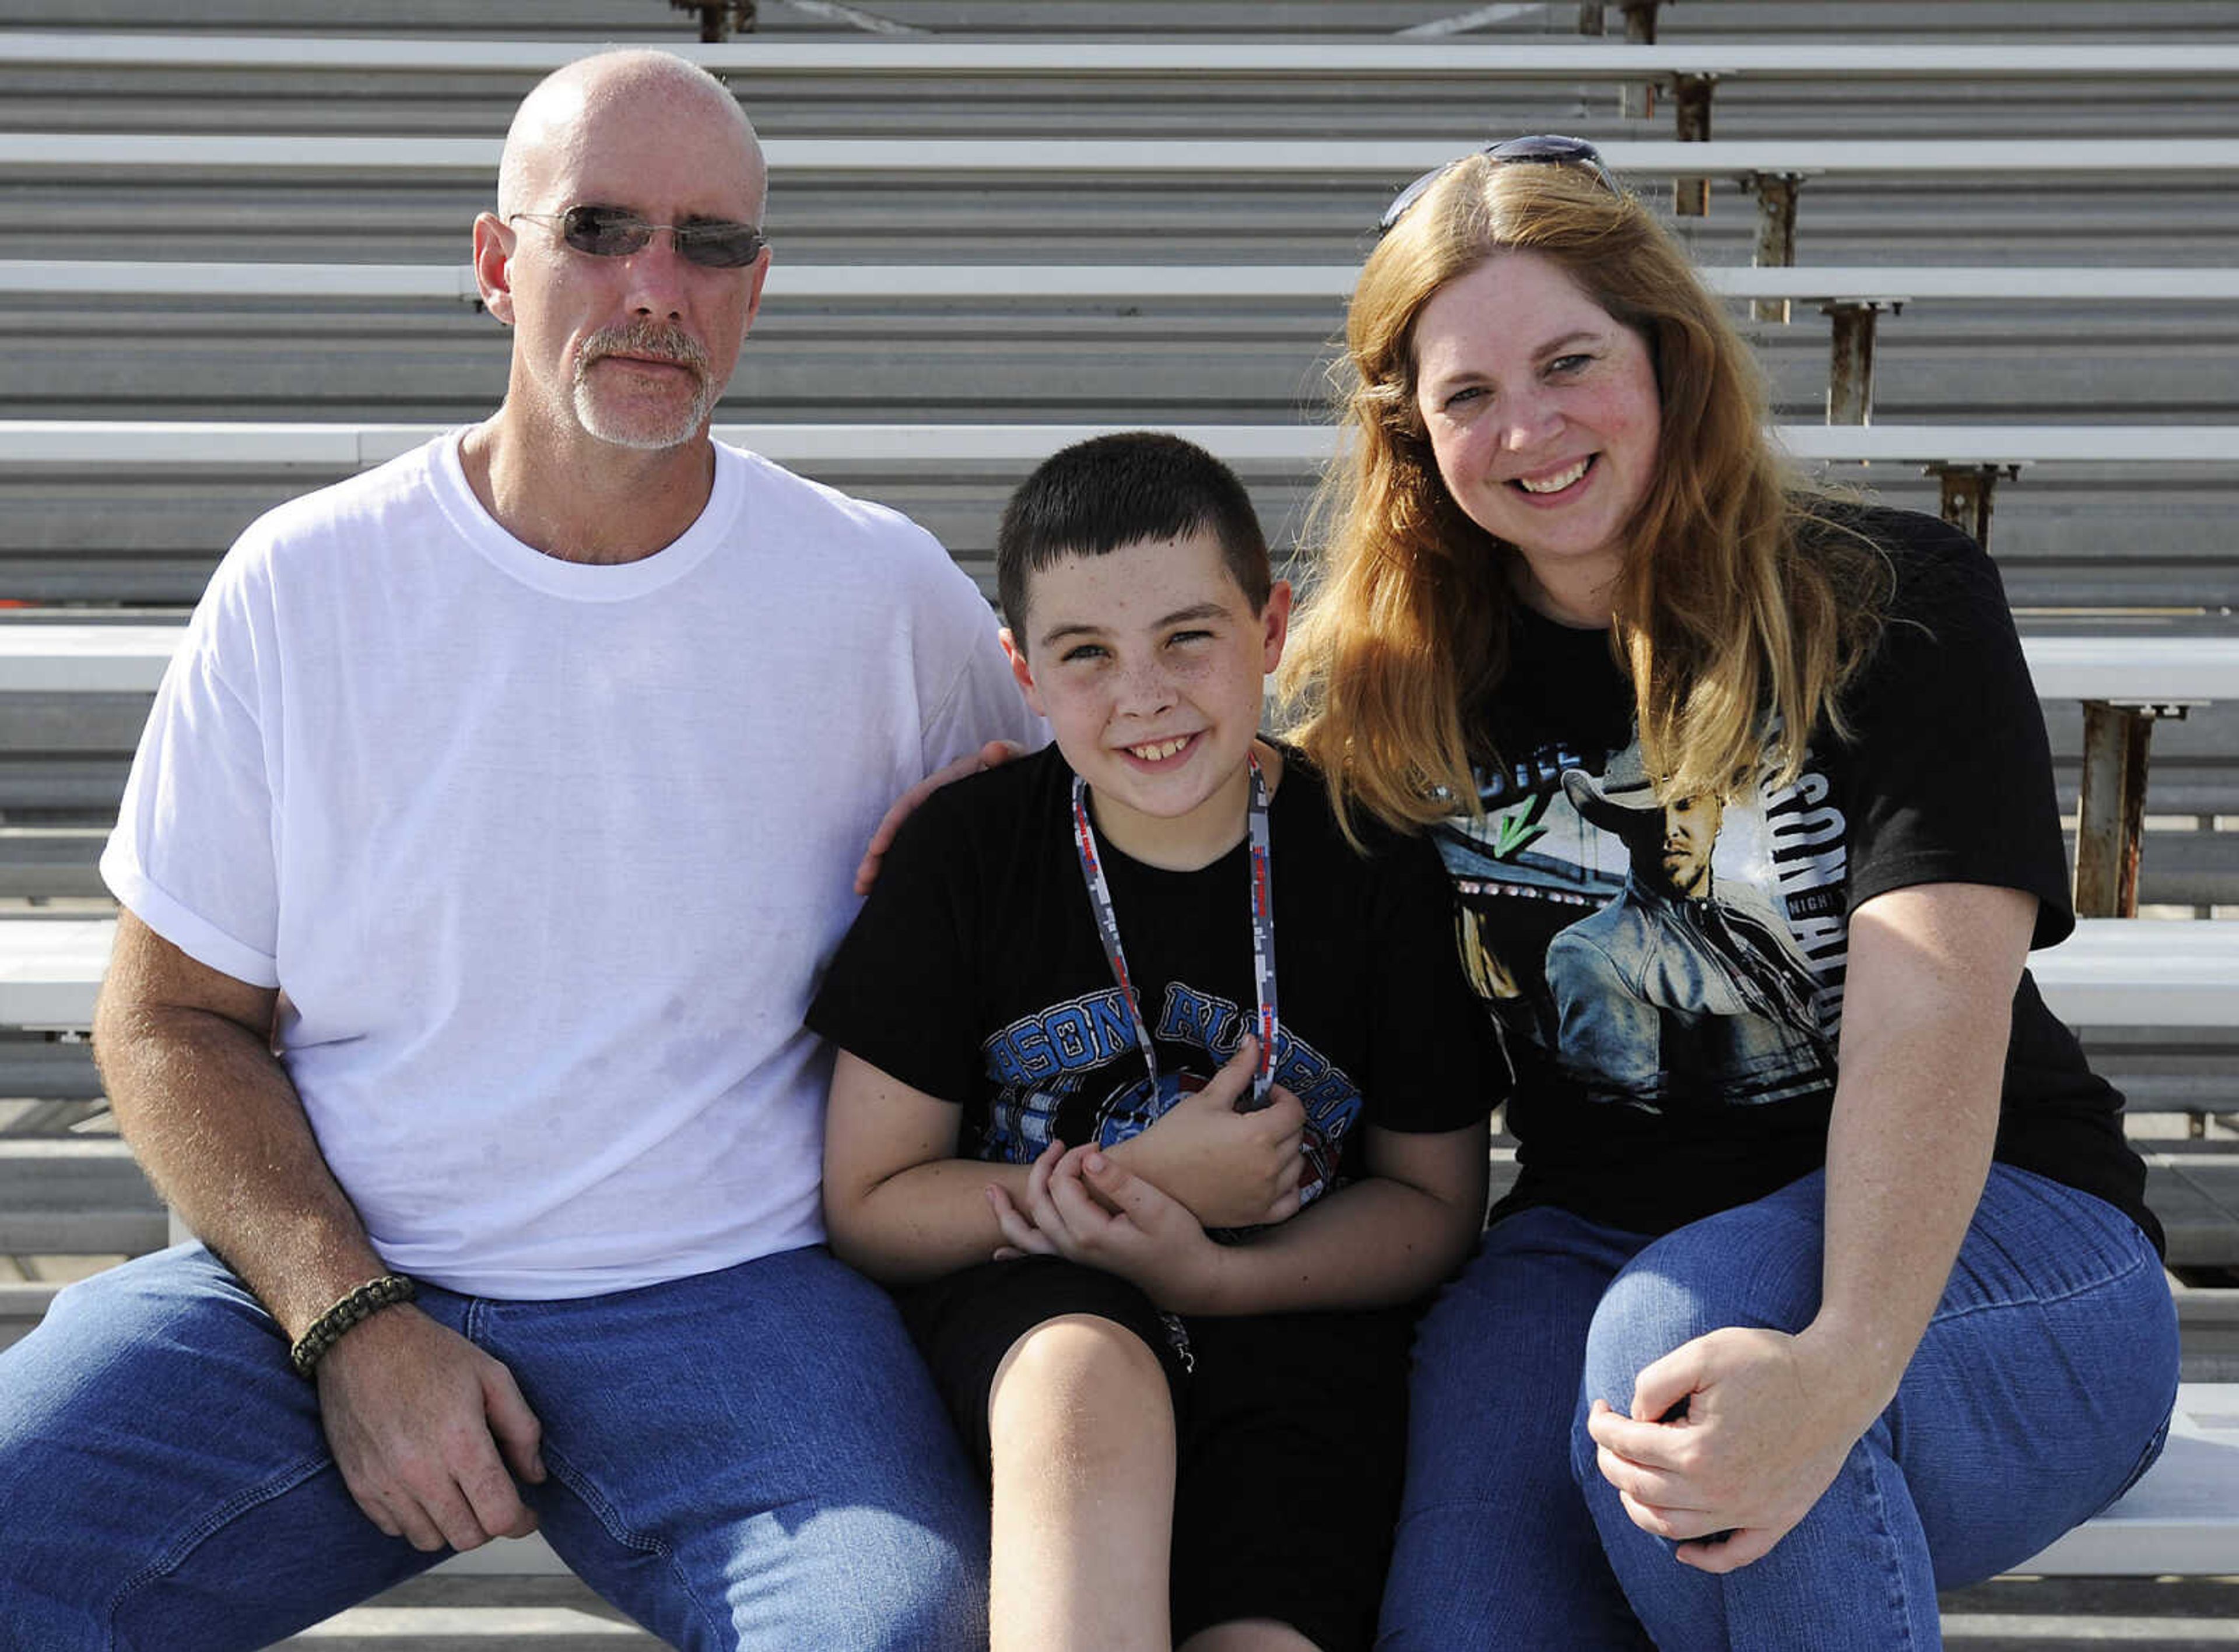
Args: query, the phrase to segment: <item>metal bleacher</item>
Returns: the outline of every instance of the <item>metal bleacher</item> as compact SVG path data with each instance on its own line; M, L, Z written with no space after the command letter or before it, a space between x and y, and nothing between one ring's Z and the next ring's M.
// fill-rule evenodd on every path
M772 149L774 275L718 423L787 428L803 470L909 511L984 582L1000 500L1071 427L1183 426L1252 433L1230 446L1277 541L1296 534L1320 447L1332 339L1380 205L1415 169L1497 136L1561 129L1655 159L1634 183L1668 200L1674 105L1667 74L1596 71L1581 54L1626 54L1624 8L1438 0L761 0L759 35L712 52ZM10 677L0 647L0 918L71 922L107 912L90 869L147 705L149 667L234 534L267 507L357 462L100 443L94 425L442 426L481 417L503 391L507 337L458 285L470 218L489 201L496 139L548 52L629 39L694 50L694 19L654 0L0 0L0 644L53 627L134 627L147 656L113 679ZM1964 425L2073 433L2080 455L2046 438L1997 492L1991 547L2040 660L2076 639L2235 642L2239 580L2239 0L1691 0L1659 8L1656 50L1859 49L1880 68L1844 76L1727 72L1717 83L1712 146L1928 145L1937 163L1858 173L1830 150L1801 189L1793 276L1750 273L1760 206L1723 174L1678 232L1727 282L1803 453L1828 411L1828 298L1904 301L1875 344L1871 463L1861 432L1828 434L1830 477L1933 512L1939 484L1897 432ZM0 1026L0 1344L33 1324L57 1281L163 1242L163 1214L110 1131L84 1045ZM2189 1381L2239 1382L2239 1027L2078 1013L2096 1061L2131 1096L2173 1245ZM2199 921L2239 904L2239 697L2196 705L2156 725L2141 892L2149 909ZM355 1614L303 1646L653 1645L566 1584L448 1572L394 1602L418 1628ZM178 143L268 139L452 145L378 165L179 163ZM1221 165L1036 169L1017 157L1064 142L1220 149ZM1989 144L2156 143L2113 169L2000 171ZM1946 1614L1953 1646L2040 1644L2021 1632L1996 1585ZM1458 64L1545 50L1545 74L1421 72L1378 52L1436 44ZM2080 693L2047 691L2046 711L2070 807L2083 744ZM1035 66L874 60L874 50L1032 47ZM808 424L921 428L920 450L813 441ZM2136 1614L2215 1616L2224 1597L2164 1592ZM2090 70L2016 72L2015 54L2081 49ZM912 168L840 163L840 145L875 139ZM103 162L69 150L107 134L158 145ZM1745 301L1785 291L1791 320L1755 319ZM2121 51L2191 56L2124 76ZM1112 52L1196 51L1187 71ZM249 43L276 35L310 43L264 62ZM968 428L1039 428L973 448ZM1279 43L1312 51L1288 71L1267 56ZM2206 432L2192 457L2174 453L2179 428ZM1005 144L994 165L956 146ZM1590 10L1612 37L1579 36Z

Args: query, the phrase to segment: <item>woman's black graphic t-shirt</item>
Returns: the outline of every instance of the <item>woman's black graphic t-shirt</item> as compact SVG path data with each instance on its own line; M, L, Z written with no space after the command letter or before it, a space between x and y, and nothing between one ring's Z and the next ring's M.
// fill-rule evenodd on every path
M1861 508L1850 520L1890 556L1897 593L1877 651L1844 699L1850 738L1817 729L1798 778L1732 797L1656 800L1642 766L1629 680L1611 657L1606 632L1569 628L1526 610L1514 619L1508 674L1474 717L1501 766L1478 773L1482 818L1457 815L1433 832L1460 901L1464 964L1502 1039L1511 1079L1506 1124L1519 1142L1520 1180L1500 1211L1551 1202L1609 1225L1653 1234L1764 1195L1824 1163L1851 911L1871 897L1907 886L1951 881L2019 888L2039 900L2034 945L2051 945L2074 926L2043 720L1994 564L1965 534L1930 517ZM2015 1000L1996 1158L2109 1199L2161 1244L2160 1228L2143 1203L2143 1166L2122 1138L2119 1095L2089 1071L2080 1048L2024 975Z

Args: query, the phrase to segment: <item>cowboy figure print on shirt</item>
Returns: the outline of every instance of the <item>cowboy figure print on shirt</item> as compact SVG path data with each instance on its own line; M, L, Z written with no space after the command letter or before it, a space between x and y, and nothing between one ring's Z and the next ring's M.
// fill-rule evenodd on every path
M1465 951L1518 1071L1551 1066L1589 1099L1658 1113L1761 1104L1809 1095L1831 1085L1845 946L1840 816L1824 806L1825 781L1810 769L1787 787L1758 786L1736 798L1656 799L1635 741L1592 769L1575 753L1549 752L1485 780L1482 818L1450 820L1438 829L1442 853L1462 897ZM1497 955L1484 937L1527 935L1537 944Z

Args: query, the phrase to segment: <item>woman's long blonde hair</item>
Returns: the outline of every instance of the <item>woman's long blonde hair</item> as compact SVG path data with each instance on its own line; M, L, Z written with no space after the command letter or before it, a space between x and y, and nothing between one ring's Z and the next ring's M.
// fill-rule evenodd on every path
M1615 594L1611 647L1633 683L1643 755L1664 796L1729 795L1770 767L1776 780L1793 780L1817 723L1842 727L1837 696L1877 636L1889 581L1884 561L1871 544L1821 514L1827 497L1802 485L1765 433L1766 393L1750 351L1678 247L1643 207L1575 165L1495 162L1480 155L1455 164L1406 214L1366 261L1348 312L1344 409L1349 447L1324 477L1309 537L1324 561L1279 678L1297 740L1322 768L1350 833L1356 804L1402 828L1477 808L1472 765L1496 758L1471 742L1465 713L1504 675L1515 551L1466 517L1444 487L1417 405L1413 329L1425 302L1445 284L1504 251L1528 251L1558 266L1601 309L1646 342L1659 386L1661 431L1657 464L1631 524Z

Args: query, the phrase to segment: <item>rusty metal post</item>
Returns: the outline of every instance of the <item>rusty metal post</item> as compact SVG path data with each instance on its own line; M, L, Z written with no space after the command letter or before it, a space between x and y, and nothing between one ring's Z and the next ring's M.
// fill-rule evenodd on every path
M697 14L700 21L700 39L704 43L719 43L726 37L725 3L721 0L709 0L704 3L700 0L670 0L672 9Z
M1759 208L1758 228L1752 264L1762 269L1793 267L1797 199L1802 179L1799 174L1751 173L1744 187L1757 198ZM1752 319L1784 324L1789 319L1789 301L1762 299L1752 301Z
M1986 550L1989 546L1995 482L2019 475L2019 464L1943 465L1935 463L1925 468L1926 474L1937 477L1940 486L1940 514L1943 521L1968 533Z
M2079 917L2136 917L2137 906L2137 885L2154 709L2096 700L2084 703L2084 747L2079 802L2074 888L2075 909Z
M1578 6L1578 33L1583 36L1603 37L1605 34L1605 9L1604 3L1594 3L1583 0Z
M1672 83L1678 141L1684 142L1708 142L1711 136L1711 102L1717 76L1709 75L1675 75ZM1673 180L1673 209L1676 216L1707 216L1710 180L1706 177L1678 177Z
M735 27L736 32L751 33L756 29L758 0L669 0L673 9L697 14L700 19L701 40L703 43L716 43L728 40Z
M1625 38L1628 44L1655 44L1658 0L1624 0L1622 6L1625 20ZM1621 114L1627 119L1646 120L1654 116L1656 89L1652 84L1628 84L1621 89Z
M1625 45L1654 45L1657 41L1657 10L1653 4L1629 4L1625 9ZM1618 90L1618 110L1629 121L1649 121L1657 113L1657 91L1654 85L1629 85Z
M1819 309L1830 318L1831 349L1826 402L1826 423L1864 426L1870 422L1873 393L1874 353L1877 315L1884 306L1875 301L1837 300L1823 302Z

